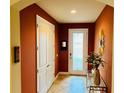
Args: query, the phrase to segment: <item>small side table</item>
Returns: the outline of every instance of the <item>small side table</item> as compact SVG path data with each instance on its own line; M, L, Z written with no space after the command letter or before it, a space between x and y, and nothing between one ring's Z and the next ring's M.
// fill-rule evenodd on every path
M100 80L100 85L95 85L93 79L93 74L91 73L87 73L86 81L86 85L89 92L90 93L93 91L93 92L94 93L94 91L103 91L103 93L107 93L107 87L103 79L101 77Z

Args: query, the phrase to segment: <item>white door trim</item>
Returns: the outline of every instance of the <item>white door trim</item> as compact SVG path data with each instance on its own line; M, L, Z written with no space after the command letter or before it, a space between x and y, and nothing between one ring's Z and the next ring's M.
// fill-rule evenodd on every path
M84 39L84 45L85 45L83 49L85 49L83 51L85 52L84 56L84 60L85 61L88 54L88 28L81 28L77 29L68 29L68 43L69 41L68 48L68 71L70 74L74 74L85 75L87 70L87 64L84 62L83 65L83 69L84 67L83 72L73 72L71 68L71 64L70 55L70 51L72 51L71 48L72 40L71 42L72 37L70 36L72 36L72 32L83 32L85 35L84 34L85 38L84 36L85 41Z

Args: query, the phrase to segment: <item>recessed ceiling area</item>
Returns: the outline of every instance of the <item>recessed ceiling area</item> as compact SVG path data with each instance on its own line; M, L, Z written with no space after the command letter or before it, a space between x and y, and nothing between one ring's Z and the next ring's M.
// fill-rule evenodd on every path
M98 17L104 8L105 6L105 4L95 0L41 0L35 3L42 8L44 10L58 22L61 23L84 23L95 22ZM74 13L71 13L72 12Z

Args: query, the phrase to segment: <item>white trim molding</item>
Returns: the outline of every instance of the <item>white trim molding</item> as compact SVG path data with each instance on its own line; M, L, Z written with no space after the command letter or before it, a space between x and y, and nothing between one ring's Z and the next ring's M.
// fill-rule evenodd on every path
M59 72L59 75L70 75L70 73L68 72Z

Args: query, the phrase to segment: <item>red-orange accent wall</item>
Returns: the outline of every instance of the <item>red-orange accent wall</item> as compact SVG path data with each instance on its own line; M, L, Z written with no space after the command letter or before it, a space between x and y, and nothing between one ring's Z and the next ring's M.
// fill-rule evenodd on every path
M94 48L95 46L95 50L97 53L99 46L99 31L103 30L105 37L105 46L104 50L103 59L104 59L106 63L105 62L105 67L102 69L100 69L100 72L108 87L108 93L111 93L111 87L112 83L111 85L112 77L112 59L113 43L113 24L114 24L113 20L114 8L109 6L106 6L96 21L95 32L95 44Z
M94 36L95 24L93 23L72 23L66 24L68 23L64 24L63 22L63 24L59 24L59 42L63 40L66 40L68 43L68 29L71 28L88 28L89 29L88 36L88 53L89 53L94 50ZM68 72L68 50L66 51L61 51L60 46L59 47L59 71L62 72Z
M31 5L20 11L20 26L21 42L21 89L22 93L37 93L37 76L36 72L37 68L37 55L36 50L37 52L36 45L36 40L37 42L36 37L36 14L40 15L42 17L55 25L56 30L55 33L55 55L59 54L58 53L58 23L50 16L43 10L35 4L34 4L32 5ZM58 72L58 57L56 57L55 60L55 76Z

